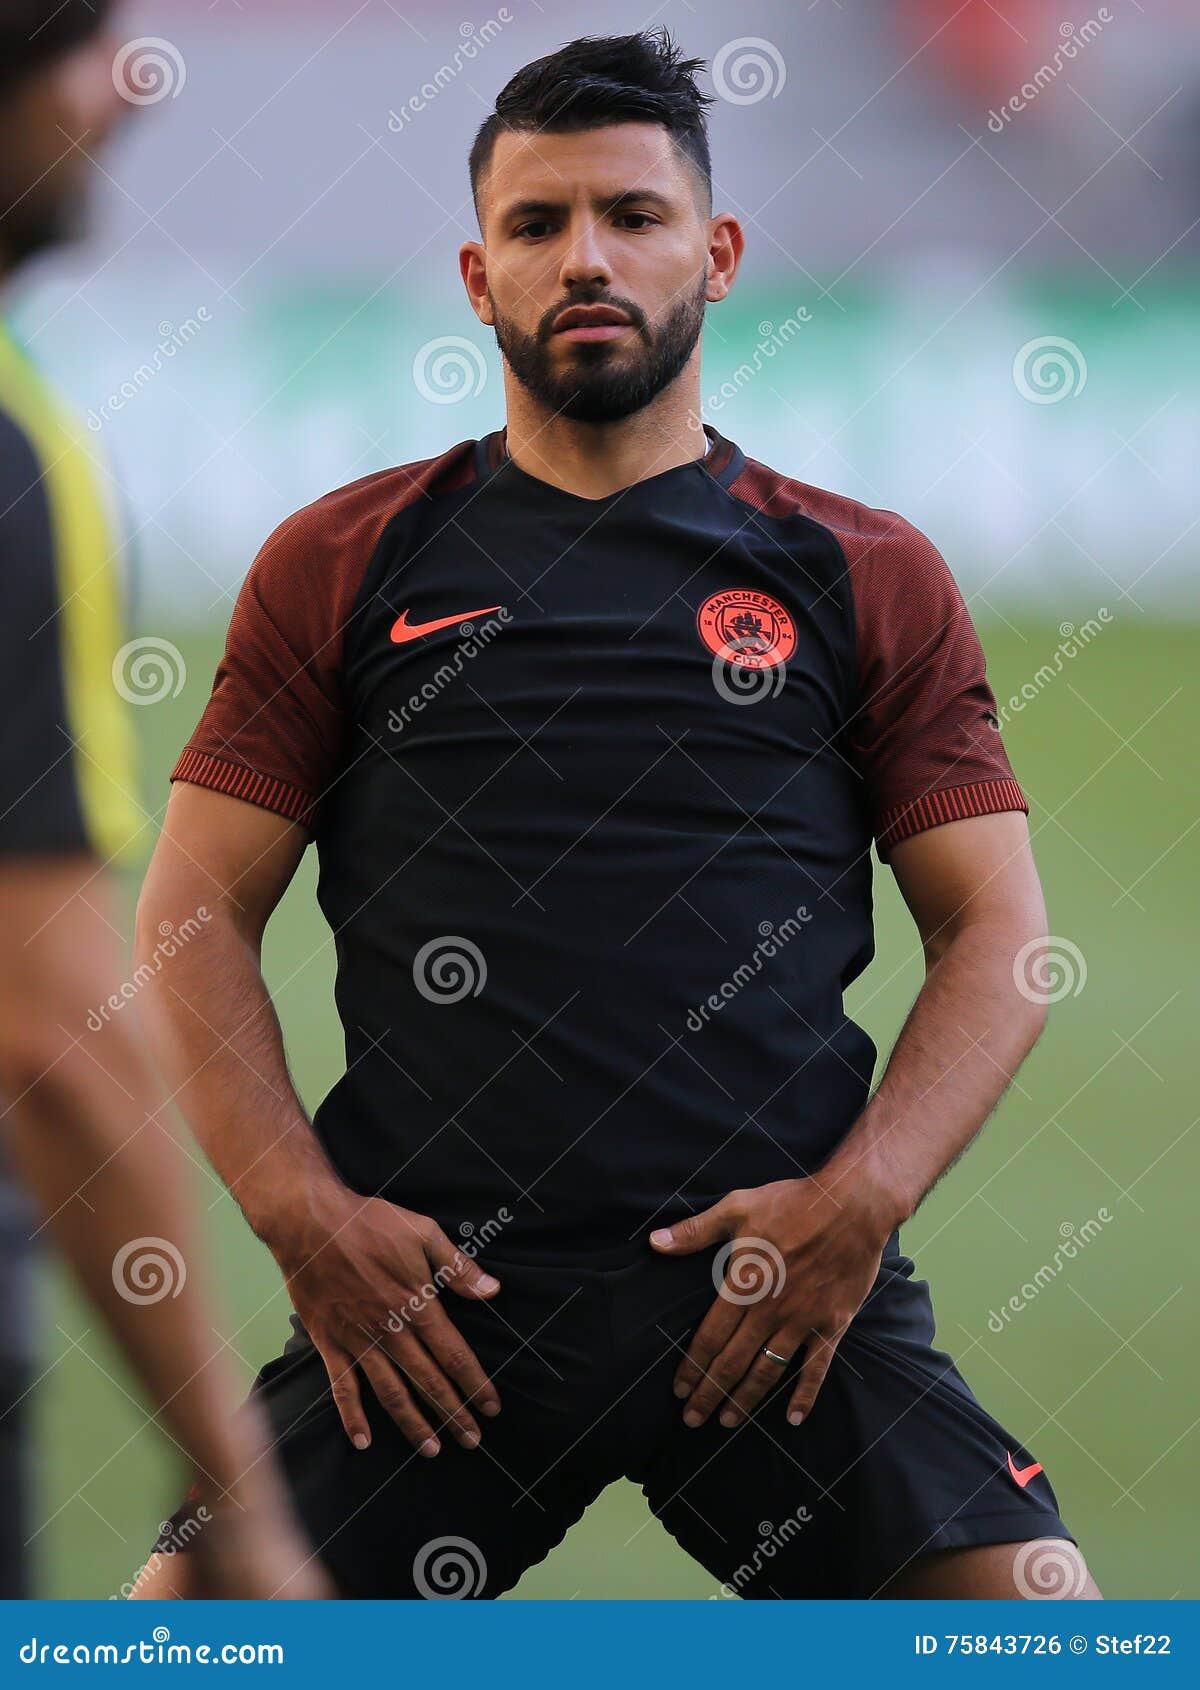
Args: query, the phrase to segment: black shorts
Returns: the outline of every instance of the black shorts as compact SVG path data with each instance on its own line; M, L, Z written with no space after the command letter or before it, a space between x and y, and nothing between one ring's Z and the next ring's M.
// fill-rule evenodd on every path
M607 1485L623 1476L640 1485L655 1516L713 1578L713 1592L753 1598L863 1598L924 1552L958 1546L1070 1537L1045 1474L1027 1472L1036 1459L980 1406L948 1356L935 1349L931 1299L892 1237L876 1285L842 1342L812 1412L799 1428L785 1421L796 1362L740 1428L685 1427L671 1381L684 1348L715 1296L711 1252L687 1258L658 1258L641 1244L571 1267L512 1260L491 1249L478 1258L502 1280L502 1290L490 1304L447 1296L447 1310L498 1388L503 1412L479 1419L483 1443L469 1452L445 1435L437 1458L418 1457L363 1385L373 1444L356 1452L341 1427L321 1360L300 1327L253 1387L272 1424L277 1451L303 1524L344 1595L355 1598L497 1597L551 1551Z

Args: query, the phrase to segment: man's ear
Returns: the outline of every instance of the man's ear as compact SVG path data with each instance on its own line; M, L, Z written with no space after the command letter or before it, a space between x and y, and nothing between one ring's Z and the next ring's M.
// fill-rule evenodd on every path
M467 240L460 249L460 271L470 304L480 322L487 326L494 326L494 315L487 283L487 270L486 251L481 242Z
M710 218L708 226L709 239L706 299L710 304L724 300L733 286L745 247L745 235L740 223L732 214L724 213Z

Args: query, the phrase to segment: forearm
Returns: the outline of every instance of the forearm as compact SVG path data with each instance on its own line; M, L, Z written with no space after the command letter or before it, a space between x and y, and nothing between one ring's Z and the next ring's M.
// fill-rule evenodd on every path
M146 993L146 1017L152 1043L172 1093L202 1149L235 1198L254 1231L270 1245L284 1216L302 1215L307 1208L344 1189L320 1145L289 1075L280 1025L262 974L258 949L227 910L207 911L202 930L165 960L158 934L166 921L177 931L186 914L144 894L138 917L137 959L156 971Z
M909 1217L932 1187L978 1133L1040 1035L1046 1011L1019 992L1012 969L1013 936L1003 922L980 921L967 925L952 939L932 966L894 1047L879 1086L862 1115L820 1174L835 1194L842 1182L873 1182L894 1226Z
M151 1117L155 1105L146 1068L124 1024L57 1051L27 1045L24 1053L45 1055L36 1074L28 1074L7 1119L7 1142L17 1166L82 1287L99 1310L167 1430L212 1493L240 1493L254 1486L250 1475L261 1451L253 1433L228 1415L238 1387L224 1347L214 1331L181 1181L180 1150Z

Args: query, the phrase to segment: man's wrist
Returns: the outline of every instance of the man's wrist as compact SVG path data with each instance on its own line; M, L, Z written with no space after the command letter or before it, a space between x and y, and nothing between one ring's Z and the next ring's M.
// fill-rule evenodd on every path
M852 1135L839 1148L821 1171L821 1180L837 1202L846 1202L848 1197L861 1208L868 1222L883 1240L909 1219L919 1203L922 1193L914 1189L883 1138Z
M328 1167L318 1165L302 1170L290 1166L284 1178L247 1180L235 1188L234 1194L251 1229L277 1258L284 1252L290 1252L317 1233L335 1230L349 1192Z

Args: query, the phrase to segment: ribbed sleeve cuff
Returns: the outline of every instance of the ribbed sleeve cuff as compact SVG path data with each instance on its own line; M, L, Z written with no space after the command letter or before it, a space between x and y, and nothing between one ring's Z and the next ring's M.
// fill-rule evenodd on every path
M292 784L257 772L245 766L188 747L181 755L170 776L171 781L181 781L219 791L278 814L311 828L318 803L312 796Z
M891 848L905 838L952 821L998 812L1017 811L1028 813L1029 805L1016 779L1002 778L967 784L930 793L901 805L895 806L884 814L877 829L877 847L881 859L885 859Z

